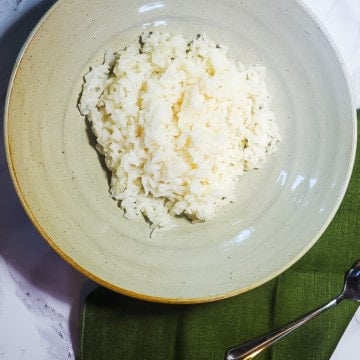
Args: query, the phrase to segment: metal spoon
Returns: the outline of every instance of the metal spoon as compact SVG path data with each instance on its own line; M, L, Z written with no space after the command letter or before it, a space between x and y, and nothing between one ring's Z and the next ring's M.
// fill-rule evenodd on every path
M346 273L343 290L341 294L326 304L320 307L298 319L287 325L266 335L259 338L231 348L226 351L225 360L248 360L252 359L261 352L268 347L305 323L329 309L339 304L344 299L354 300L360 302L360 261L357 261L351 269Z

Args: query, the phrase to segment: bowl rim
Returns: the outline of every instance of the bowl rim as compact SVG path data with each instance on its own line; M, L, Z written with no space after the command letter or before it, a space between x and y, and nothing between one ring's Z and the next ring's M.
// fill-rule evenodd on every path
M340 207L349 185L355 161L357 142L357 117L353 94L349 74L342 56L333 39L318 17L314 14L310 8L300 0L295 0L295 3L314 21L332 49L339 65L346 84L350 106L352 110L351 118L352 122L352 128L351 151L348 162L346 176L334 205L327 218L317 232L304 248L291 259L275 271L255 282L250 286L217 295L205 297L183 298L174 298L149 295L134 291L128 290L112 283L92 273L64 252L52 239L46 232L33 214L31 207L26 201L21 188L12 159L12 152L8 130L9 115L9 111L14 81L16 77L18 68L28 47L38 31L51 14L66 0L59 0L51 6L41 18L31 32L19 52L12 71L7 90L4 113L4 138L6 158L12 182L19 200L28 217L40 235L60 257L78 271L96 283L115 292L131 297L146 301L169 304L194 304L210 302L225 299L237 295L243 294L264 284L275 278L292 266L306 254L314 245L319 239L331 222Z

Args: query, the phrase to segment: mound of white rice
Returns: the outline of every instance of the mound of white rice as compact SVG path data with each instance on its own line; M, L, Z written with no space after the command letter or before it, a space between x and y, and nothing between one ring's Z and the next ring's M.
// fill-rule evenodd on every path
M192 39L186 39L180 34L151 32L116 54L106 53L104 64L93 68L85 77L79 108L91 124L98 143L98 149L105 157L106 165L112 172L110 195L120 202L126 217L132 219L143 215L155 226L163 226L169 223L173 215L184 215L193 220L205 220L213 218L218 208L235 201L238 178L248 170L261 168L268 155L274 151L280 138L274 116L270 109L271 100L264 78L264 68L256 65L245 66L228 58L226 46L214 44L205 34L198 34Z

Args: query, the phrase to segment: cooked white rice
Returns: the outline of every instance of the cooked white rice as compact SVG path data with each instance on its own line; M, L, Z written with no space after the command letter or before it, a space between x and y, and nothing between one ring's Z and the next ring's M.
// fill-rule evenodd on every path
M85 77L79 108L91 124L98 143L97 149L105 156L106 165L112 173L110 190L112 198L119 200L127 218L131 219L144 215L155 227L167 225L175 215L184 215L193 220L207 220L213 218L218 209L236 200L236 188L240 177L245 171L261 168L268 155L274 151L280 138L274 115L270 108L271 99L264 78L265 68L257 65L245 66L228 58L226 46L213 43L205 34L197 35L189 41L179 34L151 32L116 54L106 53L104 64L93 68Z

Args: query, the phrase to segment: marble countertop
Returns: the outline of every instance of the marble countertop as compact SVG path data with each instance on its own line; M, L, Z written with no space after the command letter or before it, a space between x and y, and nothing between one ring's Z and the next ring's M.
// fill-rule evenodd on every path
M12 186L6 162L3 138L3 126L0 126L0 227L1 231L0 248L0 359L10 360L21 359L31 360L64 359L74 359L78 352L80 313L83 299L96 285L75 270L57 255L38 234L25 214ZM351 80L356 105L360 108L360 0L302 0L312 10L324 25L335 42L344 60ZM7 86L14 62L21 47L30 32L40 18L55 0L0 0L0 116L2 120Z

